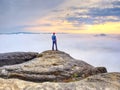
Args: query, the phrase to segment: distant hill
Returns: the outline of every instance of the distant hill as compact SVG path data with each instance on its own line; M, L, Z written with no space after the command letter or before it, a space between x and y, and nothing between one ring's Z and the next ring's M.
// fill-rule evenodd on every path
M0 35L4 35L17 34L52 34L50 32L46 33L42 32L44 33L40 32L42 33L38 32L12 32L10 33L0 33ZM68 34L66 33L56 33L59 34Z
M102 34L104 33L100 34L96 34L95 37L99 37L100 36L104 37L108 35L106 34Z
M29 32L13 32L9 33L0 33L1 34L39 34L41 33Z

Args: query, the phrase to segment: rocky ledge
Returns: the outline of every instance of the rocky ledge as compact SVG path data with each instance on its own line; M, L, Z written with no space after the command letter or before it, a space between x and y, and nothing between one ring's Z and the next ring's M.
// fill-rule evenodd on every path
M32 52L13 52L11 53L4 53L0 54L0 67L6 65L10 65L22 63L26 61L28 61L34 58L38 55L38 53Z
M64 52L58 51L54 51L48 50L50 51L46 51L39 54L37 53L33 53L30 55L29 52L23 53L22 52L22 57L27 56L25 55L29 55L31 56L28 56L32 58L27 58L23 60L20 59L15 58L16 54L17 53L9 53L9 58L10 57L14 57L14 60L12 59L13 64L10 62L11 60L7 63L3 65L1 65L0 70L0 90L119 90L120 88L120 73L107 73L107 71L105 67L95 67L81 60L77 60L71 57L71 56ZM18 61L19 63L14 63L14 61ZM8 54L4 54L4 58ZM19 56L18 52L17 55ZM23 62L20 62L19 61L20 60L21 61ZM0 57L1 59L1 54Z
M76 60L69 55L63 52L59 51L46 51L42 53L37 55L37 57L29 61L19 64L14 65L6 66L0 68L0 76L6 78L17 78L25 80L37 82L52 81L56 82L57 81L69 81L80 80L89 76L94 75L100 73L105 73L108 71L103 67L94 67L81 60ZM15 62L18 61L19 63L19 59L16 58ZM26 55L28 54L26 53L22 53ZM12 62L9 61L7 64ZM11 55L14 56L13 53ZM33 54L30 55L33 56ZM8 55L10 56L10 54Z
M120 90L120 73L103 73L105 74L100 74L91 76L79 81L66 83L62 82L63 83L59 82L48 82L38 83L25 81L17 79L4 79L0 78L0 90Z

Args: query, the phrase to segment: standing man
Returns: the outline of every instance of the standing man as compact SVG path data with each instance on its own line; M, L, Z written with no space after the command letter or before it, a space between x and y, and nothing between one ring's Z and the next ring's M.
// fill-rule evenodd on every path
M58 50L57 47L57 39L55 33L53 33L52 38L52 50L54 50L54 44L56 48L56 52Z

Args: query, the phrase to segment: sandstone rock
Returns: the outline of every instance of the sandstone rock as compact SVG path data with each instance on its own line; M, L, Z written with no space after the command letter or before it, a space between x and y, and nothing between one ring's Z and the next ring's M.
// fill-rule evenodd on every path
M38 53L32 52L13 52L11 53L4 53L0 54L0 67L6 65L10 65L22 63L26 61L30 60L36 57L37 57Z
M38 83L25 81L17 79L4 79L0 78L0 90L120 90L120 73L105 73L103 74L94 75L89 77L88 77L85 79L75 82L64 83L58 82L50 82Z
M98 68L91 65L81 60L77 60L73 58L69 55L63 52L59 51L45 51L38 55L36 53L35 55L39 56L31 60L20 64L8 66L1 67L0 70L0 76L6 78L17 78L30 81L37 82L52 81L57 82L55 81L63 82L67 82L79 80L83 79L89 76L94 75L101 73L106 73L107 71L104 67L100 67ZM23 55L22 53L23 57L25 54ZM15 57L14 59L16 59ZM4 70L4 74L3 72Z

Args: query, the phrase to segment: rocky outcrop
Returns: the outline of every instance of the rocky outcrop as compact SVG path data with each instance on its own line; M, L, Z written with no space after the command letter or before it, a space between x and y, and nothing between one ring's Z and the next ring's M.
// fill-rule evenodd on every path
M11 53L4 53L0 54L0 67L6 65L10 65L22 63L26 61L30 60L36 57L37 57L38 53L32 52L13 52Z
M69 55L63 52L59 51L46 51L39 54L34 52L30 53L18 52L14 53L0 54L0 59L4 61L3 62L1 60L0 75L0 90L120 90L120 73L107 73L107 71L105 67L95 67L81 60L77 60L73 58ZM2 63L5 62L6 59L6 63Z
M120 90L120 73L104 73L106 74L101 74L95 75L88 77L85 79L75 82L64 83L58 82L50 82L38 83L25 81L17 79L4 79L0 78L0 90Z
M30 81L37 82L53 81L54 82L69 82L79 80L81 80L89 76L94 75L101 73L105 73L107 72L106 68L102 67L95 67L81 60L77 60L73 58L69 55L63 52L59 51L45 51L38 55L36 53L35 56L36 58L35 58L29 61L19 64L9 66L5 66L0 68L0 77L7 78L17 78ZM37 57L36 56L37 55Z

